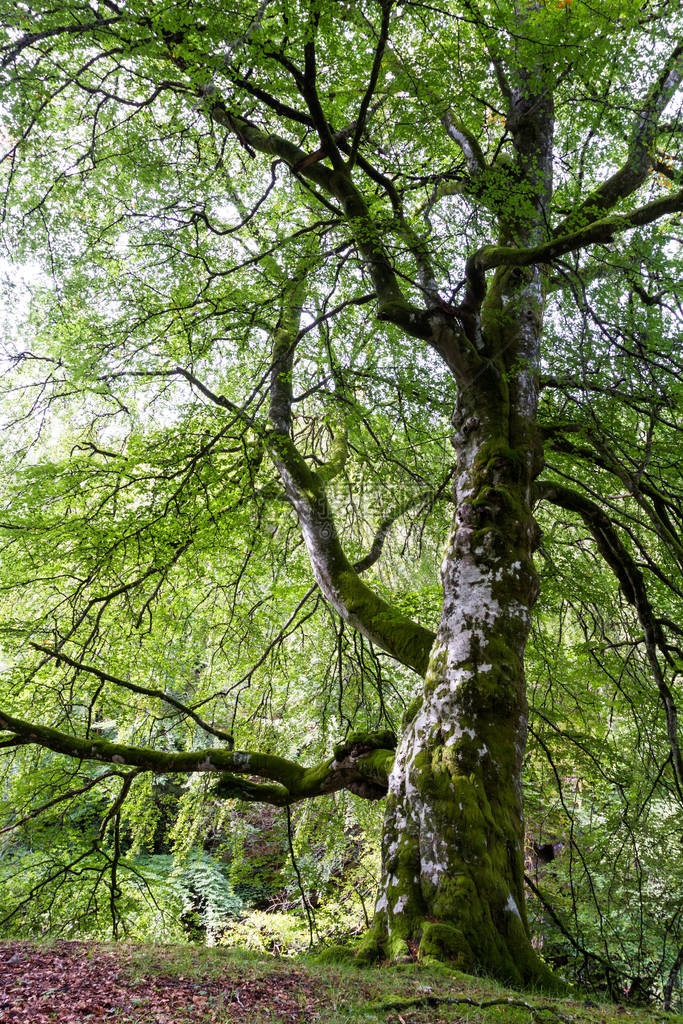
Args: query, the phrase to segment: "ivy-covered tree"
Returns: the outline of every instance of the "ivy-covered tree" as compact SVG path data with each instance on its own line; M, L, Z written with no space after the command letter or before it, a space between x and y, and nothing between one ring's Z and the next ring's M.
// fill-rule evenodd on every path
M677 4L602 0L522 3L305 0L18 3L2 0L3 246L25 275L6 338L6 474L2 518L6 681L0 719L10 775L46 764L109 763L92 781L121 785L104 821L116 831L109 859L115 904L119 811L145 774L209 773L214 795L283 806L342 790L385 803L380 894L361 955L438 957L518 983L553 985L553 977L532 946L525 907L522 773L529 715L524 656L535 613L545 637L565 621L556 592L586 571L614 574L625 624L604 608L600 634L608 650L594 679L606 679L623 643L625 703L647 697L652 776L667 807L683 796L683 773L674 693L680 646L681 506L677 468L680 302L682 21ZM311 753L336 729L339 743L311 765ZM545 605L534 557L540 543L548 586ZM548 671L554 691L583 685ZM576 606L598 614L583 586Z

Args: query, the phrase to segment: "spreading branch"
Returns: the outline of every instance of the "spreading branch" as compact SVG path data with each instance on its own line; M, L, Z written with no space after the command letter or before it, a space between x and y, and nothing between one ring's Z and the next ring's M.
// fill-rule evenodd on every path
M594 221L597 216L614 207L617 203L633 194L645 181L653 163L654 142L661 130L658 126L660 116L680 85L683 75L683 45L678 44L664 63L661 72L635 116L630 135L626 160L620 168L603 182L558 225L555 231L557 237L565 236L588 221Z
M336 746L334 755L316 766L306 768L293 761L271 754L215 748L181 752L171 752L111 742L100 738L80 737L11 716L0 710L0 728L22 738L26 744L34 744L75 759L125 766L154 774L185 773L211 773L218 776L216 791L218 796L285 806L306 799L346 789L364 798L373 800L385 796L396 743L396 737L390 732L355 734Z
M683 211L683 190L670 195L664 196L624 214L616 214L596 221L561 237L532 247L520 248L505 246L483 246L467 260L466 275L469 289L474 299L481 303L485 294L485 272L502 266L515 267L550 264L560 257L596 244L609 244L617 234L652 223L667 215Z

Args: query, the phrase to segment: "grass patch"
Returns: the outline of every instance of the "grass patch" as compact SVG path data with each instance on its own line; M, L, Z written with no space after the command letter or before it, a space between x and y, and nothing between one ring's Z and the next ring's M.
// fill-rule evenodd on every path
M510 990L487 978L477 978L441 967L426 967L416 964L362 968L346 963L319 963L314 956L282 959L241 950L186 946L128 946L118 950L124 956L130 970L140 977L161 973L229 983L266 982L273 995L272 1006L257 1009L249 1024L304 1024L318 1022L329 1024L510 1024L652 1024L660 1021L669 1024L683 1024L683 1015L613 1003L600 1003L581 995L566 999L549 999L546 995ZM279 1012L275 997L280 989L294 982L300 985L302 1006L299 1021L289 1011ZM228 1004L218 1024L228 1024L244 1018L232 1015Z

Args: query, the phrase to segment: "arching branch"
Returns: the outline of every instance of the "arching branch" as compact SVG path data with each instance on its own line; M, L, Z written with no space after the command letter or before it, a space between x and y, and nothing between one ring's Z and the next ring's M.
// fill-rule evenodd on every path
M581 225L595 218L635 192L644 182L653 163L653 153L654 141L661 130L658 126L659 119L664 109L679 87L683 76L683 45L678 44L664 63L660 74L636 113L630 135L627 155L624 164L595 190L558 225L554 233L558 237L568 234Z
M29 646L55 660L57 664L61 662L74 668L79 672L83 672L94 676L102 682L109 683L132 692L156 698L172 707L182 715L189 717L201 728L208 733L215 736L232 747L234 743L232 735L208 723L191 708L170 694L162 690L137 684L129 680L124 680L94 666L85 664L66 655L62 649L57 650L32 641Z
M634 228L652 223L666 215L683 211L683 190L670 195L664 196L624 214L617 214L594 221L586 226L536 246L525 248L517 248L509 246L483 246L467 260L466 274L468 283L473 295L483 299L485 292L485 272L500 266L519 267L547 264L560 257L595 244L609 244L615 235Z
M386 793L389 773L393 762L396 737L390 732L352 734L342 743L336 746L333 756L310 769L273 754L212 748L181 752L172 752L115 743L100 738L80 737L11 716L0 710L0 728L30 744L34 744L75 759L126 766L155 774L203 772L218 775L217 795L221 796L282 806L344 789L367 799L378 799Z
M651 606L643 574L619 536L612 522L599 505L578 492L557 483L542 482L537 485L539 498L578 514L593 536L600 553L612 570L618 581L625 598L635 609L645 636L647 655L658 689L665 715L666 729L678 793L683 801L683 762L678 734L678 717L677 708L660 663L658 651L666 658L670 657L660 622Z

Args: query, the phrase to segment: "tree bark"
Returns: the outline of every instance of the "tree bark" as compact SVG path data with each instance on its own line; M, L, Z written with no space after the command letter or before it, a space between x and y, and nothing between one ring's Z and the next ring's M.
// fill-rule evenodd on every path
M408 955L451 959L462 970L489 973L512 983L557 988L560 984L532 948L525 908L523 865L524 820L521 775L528 721L524 657L538 585L532 557L539 536L532 512L534 482L542 467L542 445L536 423L544 294L539 258L497 261L486 248L468 260L466 295L459 312L469 347L462 347L464 361L455 371L459 395L453 419L457 468L454 487L455 515L441 567L443 602L440 624L431 652L421 705L403 733L390 777L383 844L383 870L375 922L364 951L371 954L382 948L392 958ZM552 192L553 102L551 92L533 83L550 79L541 63L537 68L511 67L507 124L512 136L517 177L525 189L499 215L500 241L506 253L525 246L540 250L547 231L545 214ZM488 281L484 272L499 267Z
M525 908L523 873L524 830L521 773L527 727L524 655L538 583L532 559L538 533L532 514L533 483L543 463L535 425L537 390L536 372L542 298L539 271L533 270L523 280L512 272L501 272L491 283L481 318L482 338L500 355L480 367L460 389L454 418L457 467L454 489L456 511L441 568L443 599L441 620L430 657L421 704L405 727L390 778L384 831L382 881L373 928L364 945L362 955L451 959L463 970L488 972L516 984L558 985L532 948Z

